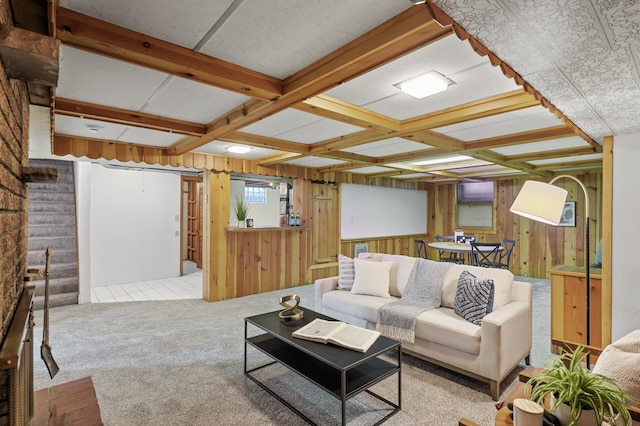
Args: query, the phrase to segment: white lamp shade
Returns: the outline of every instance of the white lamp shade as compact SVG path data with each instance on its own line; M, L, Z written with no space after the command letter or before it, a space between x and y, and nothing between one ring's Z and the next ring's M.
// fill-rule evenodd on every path
M556 225L560 223L562 214L566 200L568 191L560 187L547 183L529 180L525 182L523 186L510 209L510 211L521 216L534 220L549 224Z

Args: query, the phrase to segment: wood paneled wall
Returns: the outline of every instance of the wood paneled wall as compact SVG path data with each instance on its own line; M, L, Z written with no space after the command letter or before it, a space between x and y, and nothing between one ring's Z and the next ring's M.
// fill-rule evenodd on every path
M584 266L586 245L585 236L585 208L583 192L577 183L569 179L559 179L554 185L563 187L569 191L567 201L576 201L576 227L557 227L536 222L511 213L509 208L527 178L499 180L496 181L496 229L483 232L464 232L476 236L477 241L486 242L500 241L504 238L513 239L517 242L512 255L511 270L515 275L542 278L549 278L548 269L556 265ZM455 185L434 185L428 200L435 205L428 224L429 237L432 242L435 235L452 235L457 226L455 207ZM585 184L589 195L590 237L590 263L593 263L597 246L602 234L602 172L597 172L575 176Z

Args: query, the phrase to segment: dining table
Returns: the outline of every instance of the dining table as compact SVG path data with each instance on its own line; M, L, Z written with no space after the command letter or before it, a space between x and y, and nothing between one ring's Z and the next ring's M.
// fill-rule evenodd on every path
M471 258L470 260L472 249L471 244L467 243L445 242L431 242L426 245L430 248L440 251L446 251L454 253L459 253L465 255L471 264ZM491 247L477 246L476 248L480 251L490 251L494 249ZM503 248L501 245L498 250L502 252Z

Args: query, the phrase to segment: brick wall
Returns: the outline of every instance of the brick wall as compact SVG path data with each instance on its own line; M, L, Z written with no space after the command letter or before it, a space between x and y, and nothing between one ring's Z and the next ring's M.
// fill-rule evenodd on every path
M28 92L24 82L7 78L4 67L0 61L0 342L4 338L19 298L24 287L23 280L27 265L27 187L21 181L22 168L28 166L28 133L29 113ZM7 391L7 376L5 371L0 371L0 426L8 421ZM8 0L0 0L0 23L13 26Z

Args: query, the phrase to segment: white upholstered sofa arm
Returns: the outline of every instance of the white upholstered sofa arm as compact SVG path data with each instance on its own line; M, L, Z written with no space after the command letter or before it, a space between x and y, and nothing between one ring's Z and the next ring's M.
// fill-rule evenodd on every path
M315 296L315 306L314 308L316 312L322 312L322 296L326 293L338 289L338 277L336 276L334 277L330 277L318 279L315 282L314 288Z
M531 305L520 301L513 301L489 314L483 318L481 328L481 353L488 353L495 357L491 362L495 362L497 366L501 376L509 371L526 355L530 352L532 339L532 318Z

